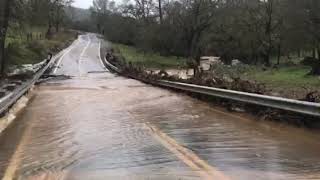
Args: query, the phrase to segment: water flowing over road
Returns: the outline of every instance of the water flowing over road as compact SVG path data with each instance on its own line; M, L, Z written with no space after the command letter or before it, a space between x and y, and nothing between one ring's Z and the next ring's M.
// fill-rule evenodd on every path
M37 87L28 106L17 118L15 124L8 129L0 138L0 176L6 179L142 179L273 179L320 179L320 137L319 133L269 122L256 121L246 117L227 112L206 103L178 93L144 84L138 81L118 76L109 72L104 67L99 54L100 40L93 34L81 35L64 53L58 63L59 67L53 70L53 73L71 76L71 79L57 79L49 81Z

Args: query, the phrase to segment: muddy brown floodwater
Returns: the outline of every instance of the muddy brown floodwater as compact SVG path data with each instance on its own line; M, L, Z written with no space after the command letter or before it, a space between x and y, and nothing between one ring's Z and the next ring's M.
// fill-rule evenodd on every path
M58 68L53 71L57 74L72 75L71 79L49 81L37 87L28 106L18 117L15 123L0 137L0 174L3 179L120 179L283 179L320 179L320 137L319 133L272 123L257 121L221 110L208 104L184 95L144 84L140 82L111 74L103 67L99 57L99 41L94 34L89 34L80 37L62 57Z

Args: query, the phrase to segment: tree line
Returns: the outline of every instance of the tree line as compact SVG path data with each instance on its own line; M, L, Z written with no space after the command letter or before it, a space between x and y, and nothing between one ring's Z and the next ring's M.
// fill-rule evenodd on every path
M0 52L1 74L3 74L7 56L5 46L9 28L16 29L24 30L27 26L32 27L47 27L47 30L44 36L45 38L50 39L54 32L58 32L62 24L66 19L65 10L66 7L71 5L74 0L0 0Z
M202 55L212 55L219 56L225 63L230 63L232 59L238 59L249 64L263 64L268 67L275 63L271 59L276 59L279 64L282 56L289 56L294 53L300 55L304 52L310 52L308 56L318 63L314 64L313 72L320 75L320 0L285 0L143 0L125 1L121 4L117 4L113 1L107 0L94 0L91 9L92 18L97 31L104 34L111 41L135 46L144 51L151 51L158 52L163 55L172 55L188 57L191 63L197 65Z

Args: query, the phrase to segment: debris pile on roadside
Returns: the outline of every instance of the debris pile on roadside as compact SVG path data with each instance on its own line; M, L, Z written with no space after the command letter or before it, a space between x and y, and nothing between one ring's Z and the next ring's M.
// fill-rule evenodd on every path
M28 64L17 67L18 66L14 66L10 68L5 78L2 78L0 82L0 99L5 97L12 92L18 87L25 83L29 80L40 70L49 62L46 60L36 64Z
M307 93L304 99L302 99L300 100L311 102L320 103L320 91L312 91L314 92Z
M136 66L130 62L126 63L123 57L118 54L111 48L106 54L106 59L112 64L117 67L121 70L123 75L138 79L151 80L168 80L180 82L193 84L212 87L233 90L251 93L261 94L265 94L267 91L266 87L262 84L254 81L244 80L237 77L230 77L220 76L215 73L205 73L201 74L201 77L193 78L183 79L178 76L174 75L170 75L164 70L160 70L157 74L153 71L148 70L141 66Z
M47 60L46 60L36 64L27 64L20 66L14 66L10 67L9 72L7 74L8 77L18 76L22 76L22 75L27 77L31 76L37 72L43 67L47 64Z

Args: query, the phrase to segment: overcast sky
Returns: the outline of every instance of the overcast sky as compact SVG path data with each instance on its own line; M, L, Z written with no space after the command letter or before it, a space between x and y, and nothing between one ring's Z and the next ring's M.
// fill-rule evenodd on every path
M92 0L75 0L74 4L72 4L76 7L83 8L87 9L88 8L92 5Z
M92 1L94 0L75 0L73 6L81 8L88 9L91 5L92 7ZM120 0L113 0L116 2L123 2Z

